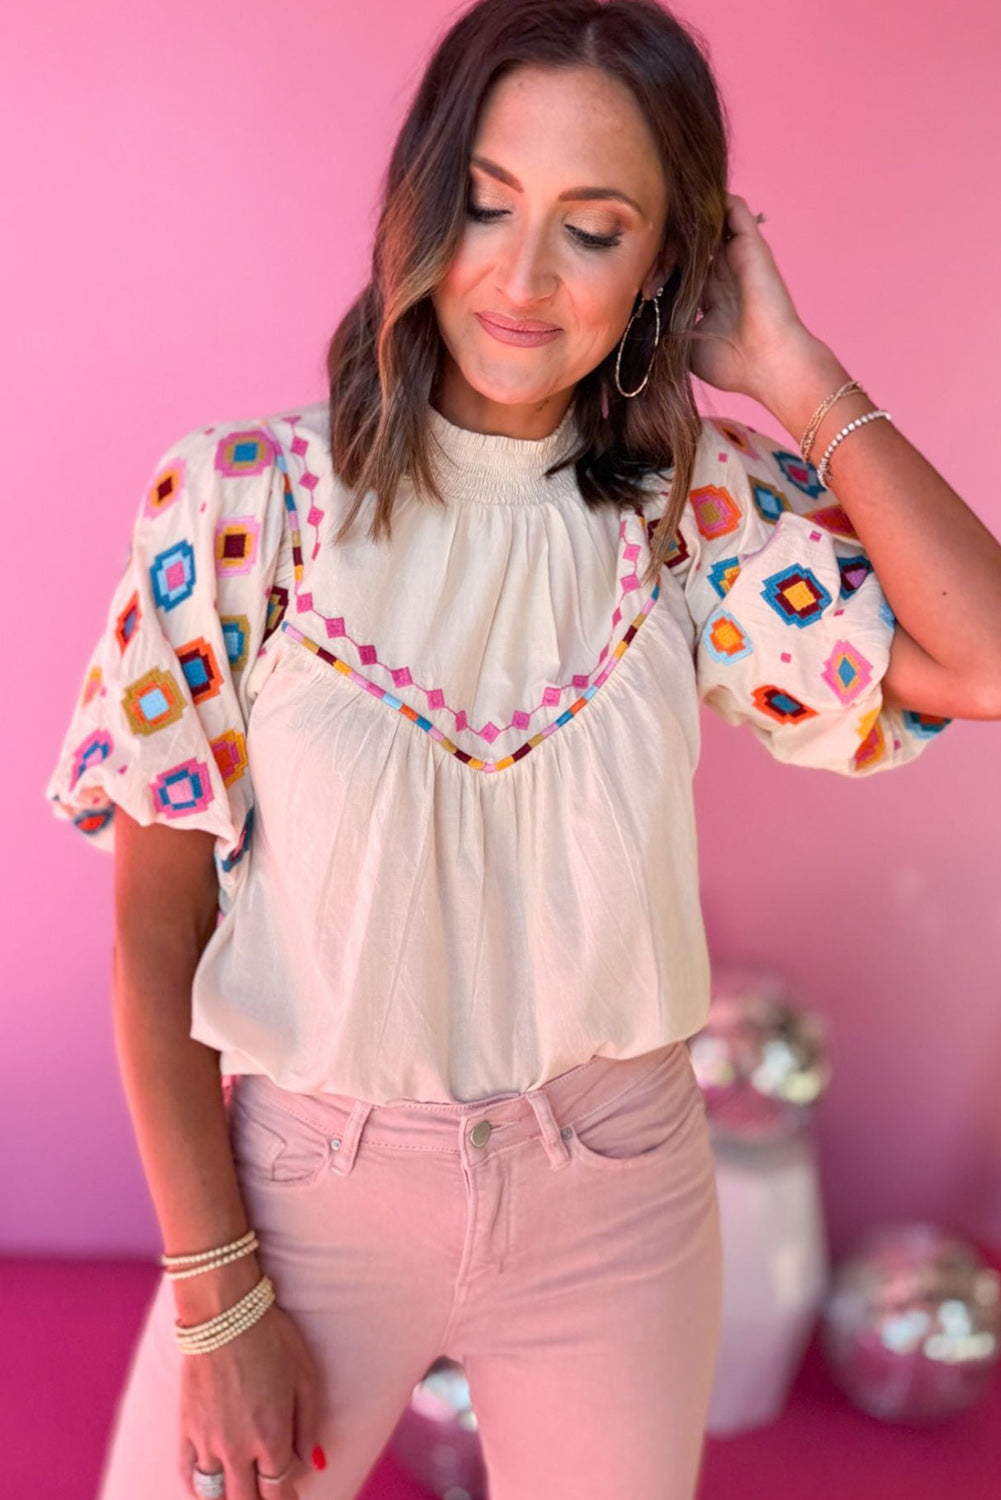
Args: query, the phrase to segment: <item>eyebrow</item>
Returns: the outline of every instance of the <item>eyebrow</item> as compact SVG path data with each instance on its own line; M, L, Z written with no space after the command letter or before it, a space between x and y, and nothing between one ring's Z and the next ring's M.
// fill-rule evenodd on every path
M624 202L635 210L641 217L645 217L644 211L638 202L623 191L608 187L586 186L577 186L565 190L558 195L558 201L617 200ZM473 154L470 159L472 164L516 191L521 192L523 187L513 175L496 163L485 157Z

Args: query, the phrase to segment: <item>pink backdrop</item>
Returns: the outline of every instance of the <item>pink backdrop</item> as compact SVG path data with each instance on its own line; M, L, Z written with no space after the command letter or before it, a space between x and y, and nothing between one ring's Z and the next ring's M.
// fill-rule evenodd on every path
M115 6L20 5L6 23L0 68L4 139L17 145L4 164L3 329L14 358L7 366L7 723L4 987L0 1137L5 1142L0 1249L12 1252L157 1254L159 1238L118 1076L111 1024L112 862L51 816L42 791L125 554L137 497L157 454L192 425L291 406L322 396L325 337L366 274L376 193L393 134L432 41L453 11L429 0L271 6L248 0ZM783 968L806 1004L831 1018L837 1075L817 1120L834 1249L886 1214L923 1214L974 1235L1001 1235L1001 875L998 723L956 722L919 762L863 782L776 764L751 737L704 712L703 760L696 780L707 930L715 963L763 960ZM735 128L732 188L768 217L764 228L803 316L992 529L1001 535L996 262L1001 223L997 191L999 8L988 0L927 8L846 0L832 10L781 0L745 6L702 0L684 13L708 38ZM736 416L789 440L760 406L699 387L703 412Z

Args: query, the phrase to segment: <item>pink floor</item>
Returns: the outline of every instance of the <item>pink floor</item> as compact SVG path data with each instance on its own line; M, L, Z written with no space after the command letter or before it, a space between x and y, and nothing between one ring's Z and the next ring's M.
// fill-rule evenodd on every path
M0 1263L0 1460L3 1496L18 1500L93 1500L108 1433L134 1339L158 1273L150 1263L7 1258ZM897 1500L1001 1500L1001 1379L995 1380L990 1396L971 1411L939 1428L903 1430L868 1419L848 1405L828 1379L815 1337L785 1413L770 1427L742 1437L708 1440L700 1500ZM386 1451L357 1500L429 1500L429 1493L409 1479Z

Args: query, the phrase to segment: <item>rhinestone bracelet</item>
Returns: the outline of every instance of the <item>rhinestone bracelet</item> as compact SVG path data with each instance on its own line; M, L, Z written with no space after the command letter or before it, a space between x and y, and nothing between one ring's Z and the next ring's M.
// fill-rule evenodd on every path
M832 440L825 451L817 468L818 483L826 487L827 475L832 454L841 441L853 430L873 420L880 419L892 420L891 415L887 410L872 410L857 418L845 426Z

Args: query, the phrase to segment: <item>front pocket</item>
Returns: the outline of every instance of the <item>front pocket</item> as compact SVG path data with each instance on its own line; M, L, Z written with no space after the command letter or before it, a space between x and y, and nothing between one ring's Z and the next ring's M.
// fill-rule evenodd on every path
M704 1103L686 1048L683 1054L672 1053L635 1086L576 1120L571 1121L568 1142L571 1154L584 1164L606 1170L620 1170L651 1161L673 1149L677 1138L695 1110L704 1110Z
M230 1143L238 1178L267 1185L305 1186L319 1179L329 1161L329 1146L325 1137L315 1128L286 1113L277 1119L268 1113L267 1103L258 1099L250 1103L241 1100L238 1089L232 1101L230 1117Z

